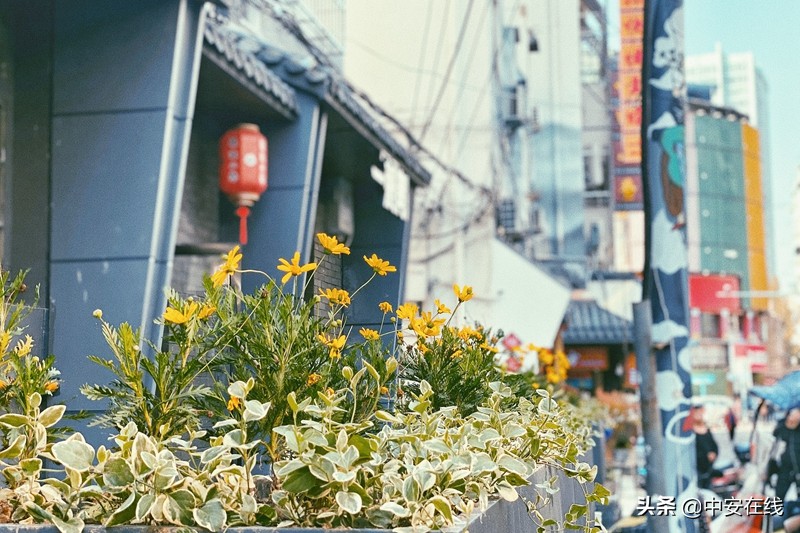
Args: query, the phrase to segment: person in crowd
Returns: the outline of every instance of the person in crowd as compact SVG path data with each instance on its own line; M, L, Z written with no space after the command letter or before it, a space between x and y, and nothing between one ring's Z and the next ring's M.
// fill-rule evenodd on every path
M777 460L770 461L770 473L777 473L777 480L775 486L775 496L784 500L789 489L793 483L798 483L797 489L800 493L800 408L795 408L788 411L785 418L779 422L774 432Z
M694 405L691 410L690 415L692 418L692 428L695 434L695 442L697 458L698 488L709 489L714 471L713 466L719 452L718 445L704 419L705 410L702 405Z

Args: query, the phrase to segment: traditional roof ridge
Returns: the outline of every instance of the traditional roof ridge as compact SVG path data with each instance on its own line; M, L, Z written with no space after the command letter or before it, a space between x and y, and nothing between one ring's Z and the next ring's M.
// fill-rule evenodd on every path
M401 144L379 121L378 114L349 84L341 73L331 67L319 63L310 56L297 57L268 44L256 35L231 29L229 20L217 9L215 14L207 19L205 37L208 42L243 74L280 101L281 105L295 114L299 113L294 91L299 90L312 94L342 115L344 119L374 145L387 153L396 160L417 185L427 185L431 179L431 173L421 165L417 157Z
M633 342L633 326L632 321L603 308L594 300L571 300L566 311L565 318L567 326L563 334L564 344L620 344Z

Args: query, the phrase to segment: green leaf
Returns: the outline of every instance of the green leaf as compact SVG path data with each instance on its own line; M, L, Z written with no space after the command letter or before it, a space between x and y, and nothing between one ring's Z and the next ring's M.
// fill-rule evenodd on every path
M282 484L282 488L288 492L295 493L301 493L309 490L320 483L313 475L312 475L307 467L303 467L288 474Z
M187 490L177 490L169 495L167 504L165 507L165 514L172 523L183 525L191 525L192 511L196 504L194 496Z
M128 523L133 519L136 514L138 500L140 496L137 492L132 492L124 502L109 516L104 525L107 527Z
M515 473L521 476L527 476L530 471L528 466L524 462L509 455L502 455L497 461L498 466L510 472Z
M52 453L56 460L66 467L79 472L83 472L87 471L91 468L94 457L94 449L88 443L75 439L65 440L52 445Z
M138 502L136 506L135 512L136 520L141 521L145 519L150 513L151 508L155 501L155 494L144 494Z
M212 532L220 531L224 528L226 521L226 513L220 501L216 499L212 499L200 508L193 511L193 517L198 525Z
M488 454L481 452L472 454L471 459L471 469L474 474L485 472L491 472L496 470L497 466Z
M223 438L223 445L235 448L244 445L244 434L241 429L236 429L226 434Z
M291 410L296 414L299 410L299 406L296 399L296 393L293 391L287 395L287 401Z
M380 510L389 512L398 517L401 518L407 517L411 515L411 511L397 503L392 501L390 501L381 505Z
M353 515L358 514L362 508L362 501L361 496L356 493L351 492L339 491L335 497L337 504L345 511Z
M54 405L41 412L38 418L38 422L42 424L46 428L51 427L61 420L66 409L66 405Z
M22 469L24 473L30 476L40 471L42 467L42 463L41 459L37 458L28 458L20 461L18 466Z
M519 497L519 495L515 489L510 485L501 483L497 485L497 490L500 497L507 501L511 502L516 501Z
M443 515L448 522L452 523L453 519L451 504L447 499L442 496L437 495L429 499L429 503L432 503L438 512Z
M20 456L25 448L27 441L25 435L18 435L10 445L5 449L0 452L0 459L5 459L10 458L14 459Z
M116 489L125 487L134 482L134 476L128 463L120 457L110 459L106 462L103 472L103 480L106 486Z
M6 413L0 417L0 425L8 427L20 427L26 425L28 422L28 417L24 415L15 413Z
M249 422L263 419L267 415L269 404L265 404L257 400L247 400L245 403L245 409L243 415L244 422Z
M248 391L247 386L244 382L240 381L236 381L228 386L227 390L228 394L232 397L236 397L240 399L246 398Z
M62 533L82 533L84 527L84 523L82 519L78 517L73 517L66 521L54 515L52 518L53 523L58 529Z

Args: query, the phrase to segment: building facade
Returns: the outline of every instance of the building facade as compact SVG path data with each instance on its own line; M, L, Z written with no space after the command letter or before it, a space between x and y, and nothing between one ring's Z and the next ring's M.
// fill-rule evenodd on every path
M167 287L175 285L184 292L196 290L197 277L219 263L219 254L238 242L238 224L232 205L218 188L220 137L240 123L256 124L269 142L269 188L252 208L243 266L275 275L278 259L299 251L303 262L313 260L315 232L335 234L348 243L353 253L325 275L338 278L342 287L353 291L371 273L361 256L372 252L398 266L399 275L380 278L348 313L351 325L380 324L379 300L397 301L401 297L410 231L407 214L414 190L431 180L428 171L379 124L374 112L337 69L283 12L273 12L262 2L124 1L69 3L43 0L31 2L0 1L2 146L4 269L30 269L29 284L41 286L43 352L53 353L65 379L60 398L72 409L103 409L78 393L83 381L103 382L106 378L86 355L108 355L93 309L101 308L110 323L128 322L142 329L142 336L158 344L161 332L155 321L165 311ZM384 191L394 186L407 190L405 218L384 206ZM251 290L262 280L243 278L244 289Z
M769 288L769 277L766 242L766 217L762 182L759 130L750 125L746 116L729 108L721 108L702 101L692 100L686 122L686 183L684 188L690 276L691 333L696 342L693 352L693 381L697 392L735 393L743 394L766 369L770 299L765 297Z

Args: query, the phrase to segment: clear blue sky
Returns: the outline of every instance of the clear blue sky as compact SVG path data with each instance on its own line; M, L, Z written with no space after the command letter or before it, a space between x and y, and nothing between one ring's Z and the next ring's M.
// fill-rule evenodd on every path
M775 235L773 240L778 262L778 273L784 286L793 267L792 223L790 218L790 204L800 157L800 62L797 58L800 42L800 0L684 0L685 51L687 55L712 52L716 42L720 42L725 53L753 52L756 63L763 73L769 86L769 109L771 125L771 162L773 209Z

